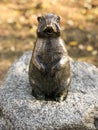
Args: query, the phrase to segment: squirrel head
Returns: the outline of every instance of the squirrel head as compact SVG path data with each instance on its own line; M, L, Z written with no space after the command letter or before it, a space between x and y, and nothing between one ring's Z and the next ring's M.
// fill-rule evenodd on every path
M60 17L53 14L48 14L44 16L37 17L38 22L38 26L37 33L38 37L43 37L41 38L49 37L47 38L52 37L59 37L60 35Z

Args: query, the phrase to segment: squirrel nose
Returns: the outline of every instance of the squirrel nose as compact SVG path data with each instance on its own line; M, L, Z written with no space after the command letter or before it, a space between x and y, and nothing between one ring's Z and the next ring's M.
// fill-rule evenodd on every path
M50 22L51 23L46 23L46 25L44 29L44 30L49 29L53 30L54 29L52 23Z

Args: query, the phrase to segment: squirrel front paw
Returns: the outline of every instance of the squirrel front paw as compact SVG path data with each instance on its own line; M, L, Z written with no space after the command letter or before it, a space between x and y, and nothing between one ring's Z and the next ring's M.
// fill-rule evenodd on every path
M41 62L40 66L40 70L41 72L45 72L45 67Z
M51 68L51 76L54 76L55 74L58 70L58 64L57 64Z

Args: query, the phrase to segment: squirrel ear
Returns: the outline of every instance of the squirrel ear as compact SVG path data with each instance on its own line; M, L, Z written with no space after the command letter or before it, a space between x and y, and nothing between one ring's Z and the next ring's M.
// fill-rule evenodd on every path
M57 16L57 21L60 22L60 18L61 17Z
M37 17L38 22L41 22L42 17L41 19L41 17Z

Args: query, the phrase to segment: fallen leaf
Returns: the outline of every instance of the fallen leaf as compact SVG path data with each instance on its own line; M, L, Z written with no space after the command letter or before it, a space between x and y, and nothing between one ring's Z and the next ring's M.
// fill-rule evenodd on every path
M67 23L68 25L73 26L74 25L74 21L72 20L68 20Z
M81 12L84 16L85 15L87 14L87 10L86 9L82 9Z
M98 53L97 49L96 51L95 49L93 52L92 50L92 55L97 55Z
M81 44L77 47L81 50L84 50L85 49L84 45Z
M10 49L12 52L15 52L15 47L13 46L11 46Z
M75 46L79 43L76 41L72 41L68 43L70 44L68 45Z
M79 25L79 28L80 30L84 30L84 27L81 25Z
M22 29L22 25L19 23L17 23L16 26L18 29Z
M96 16L97 14L98 16L98 8L96 8L94 12Z
M93 14L89 14L87 17L88 20L93 20L94 19L94 15Z
M86 50L90 52L91 51L93 51L93 46L89 45L86 47Z

